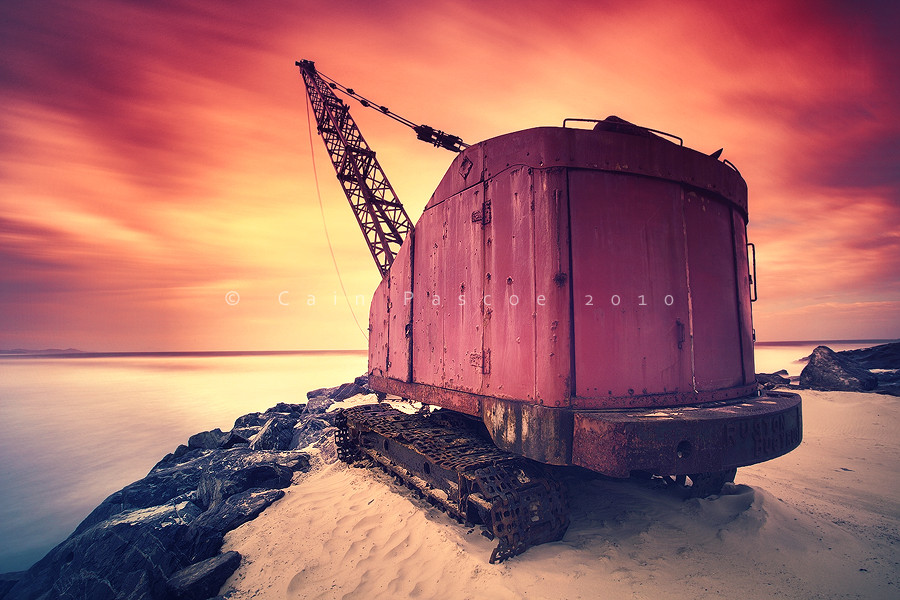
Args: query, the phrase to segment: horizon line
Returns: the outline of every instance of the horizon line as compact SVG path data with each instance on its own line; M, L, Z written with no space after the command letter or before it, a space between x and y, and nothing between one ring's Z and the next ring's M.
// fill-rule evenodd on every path
M166 350L150 351L87 351L74 348L61 349L53 348L38 350L17 348L0 350L0 357L6 358L15 357L79 357L83 358L121 356L173 356L188 355L199 356L260 355L323 354L356 354L367 353L368 349L308 349L286 350L213 350L191 351L170 351ZM898 338L863 338L859 339L801 340L788 340L756 341L753 345L786 345L839 343L843 344L852 343L890 343L900 341Z

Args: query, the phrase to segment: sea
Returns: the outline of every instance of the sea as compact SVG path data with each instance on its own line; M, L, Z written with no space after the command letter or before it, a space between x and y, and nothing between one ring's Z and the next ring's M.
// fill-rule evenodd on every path
M0 573L26 569L66 537L106 496L143 477L164 456L195 433L216 428L230 430L237 416L265 410L280 402L305 403L307 391L343 384L367 372L366 351L285 353L202 353L90 354L62 357L0 356Z
M161 353L85 354L58 356L0 356L0 573L26 569L66 537L106 496L143 477L160 459L197 432L215 429L230 430L235 419L243 414L265 410L280 402L305 403L307 391L351 381L366 371L366 351L311 351L287 353ZM783 369L797 377L805 364L801 361L822 343L836 351L873 346L882 340L830 342L790 342L756 343L756 371L770 373Z

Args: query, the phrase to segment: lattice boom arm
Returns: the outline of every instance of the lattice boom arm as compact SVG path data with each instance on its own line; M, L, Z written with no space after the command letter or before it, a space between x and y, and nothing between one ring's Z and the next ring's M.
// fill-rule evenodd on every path
M349 113L349 107L336 96L329 85L317 72L312 61L299 61L295 63L300 69L316 120L318 129L342 187L381 274L385 276L397 252L413 226L376 158L375 152L369 147Z

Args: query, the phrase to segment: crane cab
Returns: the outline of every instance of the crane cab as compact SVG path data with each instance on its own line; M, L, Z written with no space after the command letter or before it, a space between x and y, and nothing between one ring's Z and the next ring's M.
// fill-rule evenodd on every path
M635 470L674 475L720 472L774 458L798 446L802 436L800 397L792 393L758 392L754 373L750 267L747 254L747 186L737 170L721 161L619 120L607 119L592 129L544 127L514 132L467 147L453 161L373 296L370 313L369 382L374 389L464 413L483 420L497 447L544 463L582 466L610 476L625 477Z

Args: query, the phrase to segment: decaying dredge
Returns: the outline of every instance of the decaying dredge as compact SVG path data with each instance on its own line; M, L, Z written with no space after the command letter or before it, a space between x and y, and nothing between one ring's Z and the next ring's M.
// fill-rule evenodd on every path
M382 277L370 306L369 384L373 389L445 409L411 416L379 404L344 410L338 440L341 457L348 461L366 454L459 518L484 525L500 540L491 562L519 554L529 546L562 538L568 524L566 500L558 482L541 465L578 465L611 477L654 474L701 495L716 493L734 477L736 468L775 458L799 446L802 434L800 396L790 393L760 392L755 381L751 308L756 288L747 249L747 185L731 163L684 147L679 138L610 117L589 128L541 127L511 133L468 146L455 136L408 121L320 74L310 60L298 62L320 133ZM458 153L414 227L336 89L412 127L421 139Z

